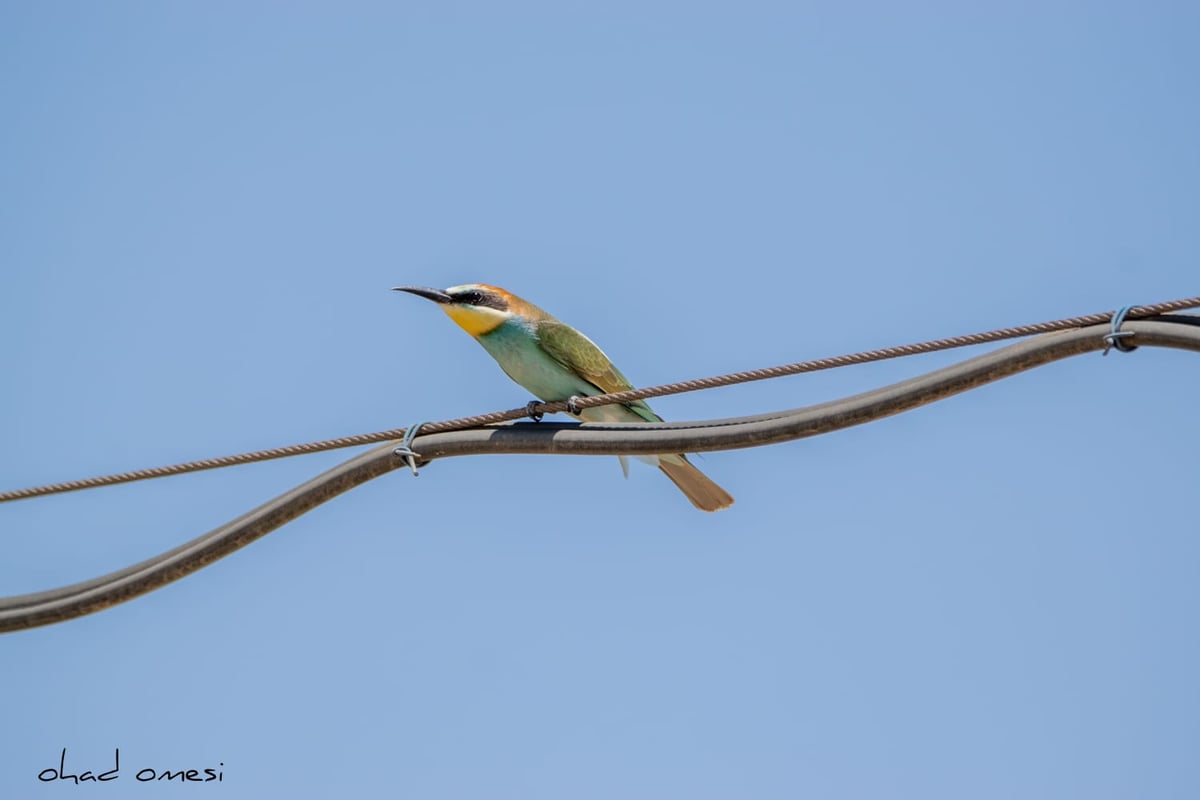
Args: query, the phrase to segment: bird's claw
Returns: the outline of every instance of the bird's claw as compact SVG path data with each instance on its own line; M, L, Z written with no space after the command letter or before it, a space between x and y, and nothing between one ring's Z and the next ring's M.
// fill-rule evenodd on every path
M526 414L535 422L540 422L545 414L542 411L538 410L538 406L542 404L537 400L530 400L526 406Z
M581 398L576 395L572 395L566 400L567 410L571 415L580 416L581 410L578 406L578 402Z

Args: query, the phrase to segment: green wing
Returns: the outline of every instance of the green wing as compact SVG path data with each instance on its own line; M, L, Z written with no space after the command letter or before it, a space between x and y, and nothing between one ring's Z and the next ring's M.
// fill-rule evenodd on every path
M620 392L634 388L625 376L615 367L607 356L588 338L573 328L557 320L546 320L538 325L538 335L544 351L562 365L592 383L600 393ZM642 401L638 400L623 404L648 421L658 422L662 420Z

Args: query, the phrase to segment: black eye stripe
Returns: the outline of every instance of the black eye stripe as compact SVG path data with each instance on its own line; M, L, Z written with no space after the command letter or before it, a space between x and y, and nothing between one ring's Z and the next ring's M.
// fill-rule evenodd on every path
M494 308L500 310L507 310L507 304L502 297L493 293L476 290L465 290L452 295L454 302L469 305Z

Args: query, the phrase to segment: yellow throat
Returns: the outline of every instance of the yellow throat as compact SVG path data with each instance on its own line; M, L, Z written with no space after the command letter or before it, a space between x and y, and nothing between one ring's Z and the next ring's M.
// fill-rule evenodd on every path
M492 308L484 307L453 305L443 305L442 308L453 321L473 337L478 337L494 330L502 324L509 317L506 313Z

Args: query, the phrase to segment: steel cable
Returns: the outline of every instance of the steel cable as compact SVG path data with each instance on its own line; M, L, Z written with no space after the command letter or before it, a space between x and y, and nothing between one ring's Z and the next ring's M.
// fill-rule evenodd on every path
M575 403L579 409L682 393L884 360L1094 325L1109 321L1115 312L1110 311L1069 318L813 360L582 398ZM406 429L400 428L175 464L1 492L0 503L49 495L281 458L396 440L404 436ZM423 424L422 433L447 432L506 422L529 416L531 407L521 408ZM1200 296L1128 309L1126 319L1138 319L1200 306ZM534 413L554 413L568 410L566 402L532 404Z
M927 374L855 396L810 407L750 417L705 422L622 425L523 424L433 433L422 432L412 444L424 461L458 455L534 453L553 454L632 455L668 452L694 452L751 447L803 438L893 415L1063 358L1104 349L1109 345L1107 324L1031 339ZM153 590L196 571L233 552L347 490L404 465L390 443L361 454L216 529L163 554L99 578L51 590L0 599L0 633L60 622L104 609ZM1184 316L1126 323L1122 330L1132 331L1137 346L1159 346L1200 352L1200 317Z

